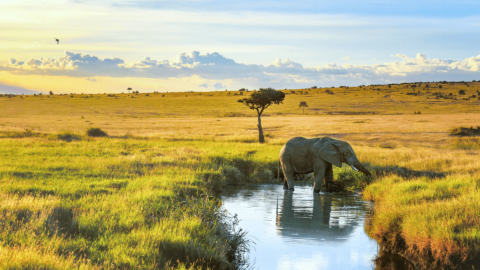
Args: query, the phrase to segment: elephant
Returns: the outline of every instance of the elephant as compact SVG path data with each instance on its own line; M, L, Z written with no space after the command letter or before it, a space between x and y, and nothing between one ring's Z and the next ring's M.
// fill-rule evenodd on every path
M354 197L344 197L340 199L334 196L323 196L313 195L313 207L306 207L306 205L298 202L298 197L296 203L294 203L293 192L285 192L283 199L277 207L276 222L278 233L285 237L312 239L318 240L323 239L328 242L340 242L347 241L354 230L359 224L358 219L355 218L348 220L348 224L340 224L340 217L356 216L354 212L364 209L364 204L358 203L358 199ZM357 206L353 208L344 206ZM308 203L312 202L308 199Z
M333 171L332 164L340 168L344 162L349 165L354 169L360 171L366 175L371 177L371 174L360 162L351 146L346 142L328 137L308 139L301 137L296 137L289 140L282 148L279 153L278 176L280 176L280 167L282 168L284 176L284 190L294 191L294 186L293 181L295 173L300 174L305 174L314 172L315 178L314 189L314 193L320 193L321 185L324 178L325 191L329 192L329 183L333 181Z

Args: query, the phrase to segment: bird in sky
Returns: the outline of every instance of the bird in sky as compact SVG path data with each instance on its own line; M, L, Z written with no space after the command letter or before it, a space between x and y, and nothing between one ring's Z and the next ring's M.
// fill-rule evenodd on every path
M59 43L59 39L55 38L54 38L56 41L58 46Z

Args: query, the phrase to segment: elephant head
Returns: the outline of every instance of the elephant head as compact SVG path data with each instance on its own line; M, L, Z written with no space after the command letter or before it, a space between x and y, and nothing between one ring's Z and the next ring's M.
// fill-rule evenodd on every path
M346 142L329 138L330 137L323 137L318 144L320 157L324 160L338 167L341 167L343 162L349 165L354 169L363 173L368 176L371 176L371 173L361 164L351 146Z

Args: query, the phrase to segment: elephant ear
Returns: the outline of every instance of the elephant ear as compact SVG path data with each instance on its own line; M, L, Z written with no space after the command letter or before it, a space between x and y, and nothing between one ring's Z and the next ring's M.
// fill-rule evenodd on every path
M343 154L342 153L337 145L335 145L335 142L328 142L320 145L319 154L322 159L338 167L342 167Z

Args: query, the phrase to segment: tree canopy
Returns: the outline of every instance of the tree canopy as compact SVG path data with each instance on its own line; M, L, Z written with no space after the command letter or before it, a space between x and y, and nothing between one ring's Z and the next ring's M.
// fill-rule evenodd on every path
M260 117L263 111L271 105L274 104L278 105L282 103L285 97L285 95L283 92L275 90L272 88L260 88L259 91L253 92L250 97L238 100L238 102L243 104L253 110L256 110Z
M308 107L307 102L303 101L301 103L300 101L299 108Z

